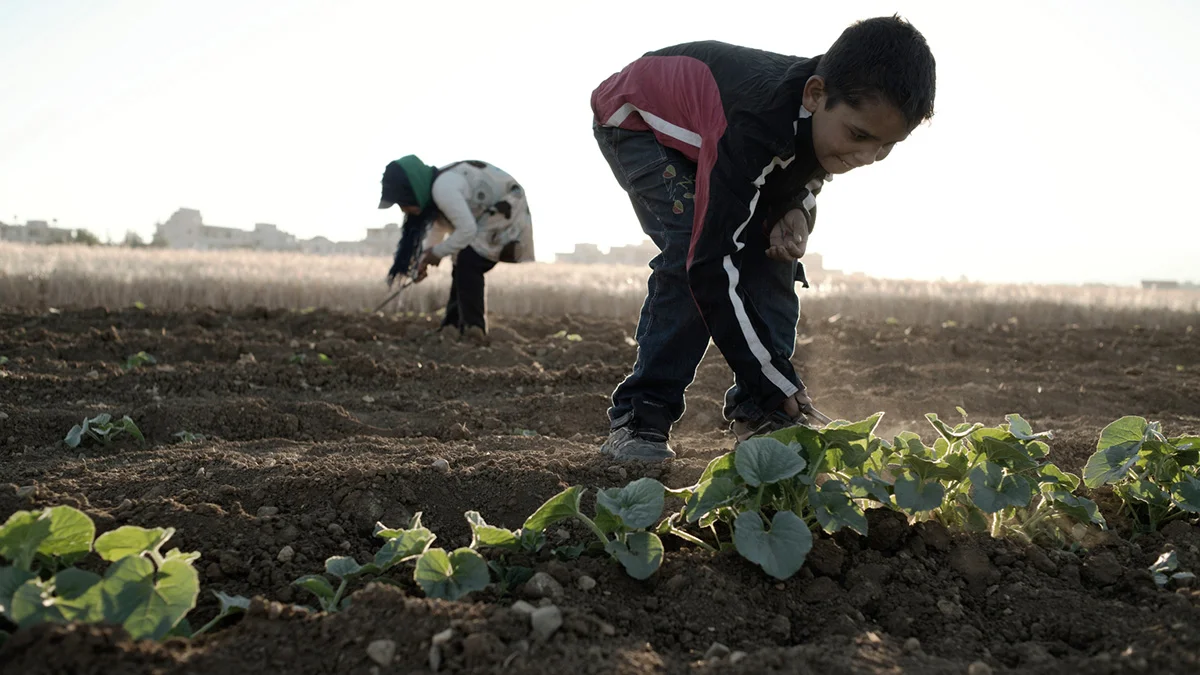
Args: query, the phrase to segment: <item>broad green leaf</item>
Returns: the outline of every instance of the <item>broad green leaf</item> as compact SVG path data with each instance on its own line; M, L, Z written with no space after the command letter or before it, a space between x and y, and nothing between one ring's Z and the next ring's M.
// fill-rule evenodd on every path
M49 536L41 542L37 550L40 554L59 558L64 565L70 565L83 558L91 551L95 530L92 520L84 513L69 506L57 506L48 509L50 524Z
M961 466L953 466L949 464L934 461L913 455L909 455L901 458L901 465L910 470L923 480L927 481L950 480L960 480L963 476Z
M20 627L24 628L43 623L67 623L73 620L78 611L75 607L63 605L56 601L40 579L34 577L19 586L13 594L9 618Z
M736 467L736 450L713 459L707 465L698 482L702 483L710 479L720 477L725 477L735 480L740 480Z
M481 590L487 586L490 581L489 569L486 562L480 554L468 548L460 548L449 554L443 549L435 548L427 551L417 561L414 578L428 597L450 600L456 600L471 592Z
M51 521L46 511L17 511L10 516L0 530L0 555L18 568L31 571L32 561L39 548L51 534Z
M419 527L412 529L399 531L386 542L374 556L374 565L381 571L421 555L427 550L436 538L435 534L427 528Z
M700 483L682 511L683 515L689 523L694 523L706 514L715 509L732 503L745 494L745 489L735 484L733 480L725 476L719 476Z
M605 550L620 562L630 576L635 579L642 580L649 578L661 565L664 554L664 548L660 539L656 534L649 532L636 532L629 535L624 543L618 540L609 541Z
M1172 496L1176 504L1181 510L1193 513L1200 513L1200 481L1195 477L1186 474L1181 480L1172 486Z
M863 420L855 422L851 422L844 420L835 420L817 432L825 439L831 438L830 431L846 432L852 434L857 434L862 438L866 438L874 432L885 412L878 412Z
M1027 470L1037 466L1037 461L1020 441L1006 441L988 437L984 437L980 449L986 454L989 463L1018 472Z
M126 557L140 555L147 552L157 552L161 547L174 533L174 528L158 528L148 529L140 527L126 525L101 535L95 540L94 549L105 561L116 562Z
M190 564L198 560L203 556L198 552L182 552L177 548L173 548L163 556L164 560L175 560L177 559Z
M853 497L863 499L870 498L882 504L891 506L894 502L890 490L892 486L880 477L872 470L865 475L852 477L849 483L850 492Z
M778 441L789 447L797 445L803 449L803 456L807 458L810 454L823 447L822 432L804 425L799 425L779 430L765 436Z
M1131 482L1123 493L1127 501L1130 499L1142 502L1152 506L1167 508L1171 503L1170 495L1160 486L1150 481L1144 480Z
M827 480L819 490L810 491L810 502L819 523L826 532L832 534L846 527L866 536L868 527L865 515L847 492L846 486L839 480Z
M240 596L233 596L227 595L219 591L212 591L213 595L218 599L220 615L225 616L231 615L235 613L248 611L250 606L250 599Z
M585 489L580 486L572 486L548 500L527 519L523 526L524 529L542 532L548 527L563 520L577 516L580 512L580 502Z
M1042 490L1048 490L1072 492L1077 489L1080 483L1080 478L1073 473L1065 472L1060 469L1054 464L1045 464L1039 470L1039 481L1042 485Z
M335 556L327 558L325 565L326 572L338 579L348 578L352 578L358 575L362 572L363 568L353 557L345 556Z
M295 580L292 584L298 586L311 592L324 602L331 601L335 595L336 591L325 577L320 575L306 575Z
M141 431L136 424L130 417L125 415L120 422L124 431L134 437L139 441L145 441L144 437Z
M82 426L78 425L74 425L65 437L64 442L68 447L77 448L82 443L84 430Z
M101 576L89 571L72 568L67 568L57 573L53 578L55 596L69 600L78 599L102 582Z
M597 503L595 509L595 516L593 522L599 530L605 534L612 534L622 529L623 525L621 519L600 503Z
M119 559L109 568L101 585L105 621L123 625L133 639L161 639L195 606L199 591L198 572L189 564L179 559L167 560L156 570L149 559L139 556L127 556Z
M1083 471L1084 484L1093 489L1105 484L1114 483L1126 477L1130 469L1137 461L1140 449L1145 440L1148 426L1145 419L1137 416L1126 416L1111 423L1102 430L1096 453L1090 457Z
M945 488L941 483L934 481L924 481L917 475L907 474L896 478L894 485L894 493L896 505L900 508L914 514L921 512L934 510L940 507L945 497Z
M1055 508L1080 522L1094 524L1106 529L1106 521L1094 501L1062 490L1048 492L1048 497Z
M1008 423L1008 429L1009 433L1021 440L1027 441L1053 438L1053 433L1049 431L1035 433L1031 425L1018 414L1009 414L1005 416Z
M0 570L0 615L12 620L12 604L14 593L26 582L37 578L37 574L14 566L2 566Z
M637 530L647 528L655 524L662 517L665 501L665 487L655 479L645 477L636 480L621 488L609 488L597 492L597 507L602 506L615 516L619 518L625 528Z
M748 511L740 514L735 520L733 538L736 549L742 556L761 567L767 574L778 579L788 579L801 568L813 544L812 534L802 519L791 511L779 511L773 517L770 531L765 530L762 517L756 511Z
M971 471L971 496L975 504L983 511L990 514L998 512L1009 507L1027 507L1033 498L1033 487L1029 480L1022 476L1009 473L1000 465L989 462L984 462Z
M926 418L939 434L948 441L952 441L969 436L977 430L983 428L983 425L979 423L969 424L964 422L952 428L948 425L939 419L938 415L930 413L925 416Z
M1168 440L1176 449L1176 458L1181 466L1190 467L1200 464L1200 436L1186 436L1172 438Z
M467 511L464 515L472 531L472 540L469 548L476 549L482 547L494 547L509 550L520 550L520 542L517 533L504 528L488 525L481 515L476 511Z
M735 459L738 474L751 486L756 486L774 483L793 477L805 468L807 462L797 454L796 450L774 439L767 437L755 437L739 444Z

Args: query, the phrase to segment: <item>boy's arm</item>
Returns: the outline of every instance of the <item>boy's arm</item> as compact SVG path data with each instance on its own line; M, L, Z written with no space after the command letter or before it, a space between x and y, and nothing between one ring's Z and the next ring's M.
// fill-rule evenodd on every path
M476 235L478 225L465 196L467 186L465 178L455 173L443 173L437 177L432 187L432 197L439 210L454 228L448 237L431 250L434 256L441 258L455 255L469 245Z
M740 282L743 254L747 239L747 230L767 175L785 162L760 150L761 146L745 138L752 131L744 127L730 127L725 134L707 147L702 146L698 164L695 219L687 269L692 295L714 341L732 368L751 389L763 413L772 413L787 399L803 389L786 354L772 353L770 329Z

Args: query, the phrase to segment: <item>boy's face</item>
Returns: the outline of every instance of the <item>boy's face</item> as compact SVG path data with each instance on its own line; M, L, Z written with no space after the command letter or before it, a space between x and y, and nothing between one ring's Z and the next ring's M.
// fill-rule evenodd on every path
M841 101L829 109L825 109L828 98L823 79L813 75L805 85L803 102L805 109L812 113L813 140L816 156L822 167L828 174L842 174L859 167L868 165L886 158L896 144L906 139L911 131L899 110L893 105L876 98L866 98L855 107Z

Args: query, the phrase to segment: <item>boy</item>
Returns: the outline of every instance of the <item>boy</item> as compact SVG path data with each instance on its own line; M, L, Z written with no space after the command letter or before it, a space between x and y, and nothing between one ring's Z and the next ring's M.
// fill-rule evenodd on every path
M799 309L794 283L804 281L801 263L816 216L815 197L830 177L883 159L920 123L933 115L935 61L922 34L898 16L864 20L846 29L825 55L804 59L710 41L684 44L649 53L606 80L592 94L594 134L621 187L628 192L642 227L658 247L636 335L639 348L633 371L612 395L610 436L600 450L619 459L661 461L675 456L668 443L671 426L684 414L684 395L711 337L735 373L734 384L725 395L724 413L738 441L803 421L812 403L791 364Z
M389 287L396 277L409 272L410 258L419 249L423 251L413 271L414 281L421 281L426 277L429 266L438 266L442 258L449 257L453 260L451 290L441 328L454 327L465 337L479 343L486 343L485 274L499 262L528 262L534 259L532 224L524 189L509 175L489 163L472 160L458 162L440 169L426 164L413 154L387 164L381 182L380 210L398 204L405 214L404 231L388 279Z

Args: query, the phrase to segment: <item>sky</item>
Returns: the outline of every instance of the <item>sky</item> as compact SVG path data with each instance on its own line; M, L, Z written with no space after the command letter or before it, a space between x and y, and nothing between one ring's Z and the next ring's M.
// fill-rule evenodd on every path
M400 212L377 210L380 176L388 161L413 152L436 166L471 157L489 161L521 180L529 194L538 258L545 261L583 241L610 247L644 239L626 196L618 187L591 134L590 93L601 81L647 51L686 41L714 39L805 57L823 53L847 25L859 19L899 12L924 33L938 62L936 114L883 162L838 177L826 186L809 250L823 254L825 266L883 277L1050 283L1134 283L1145 278L1200 281L1200 218L1195 207L1200 151L1200 40L1200 3L1193 0L1067 0L981 2L646 1L619 5L543 1L188 0L0 0L0 221L49 220L119 238L132 229L147 237L179 207L199 208L206 223L247 229L266 221L304 238L361 239L367 228L401 220Z

